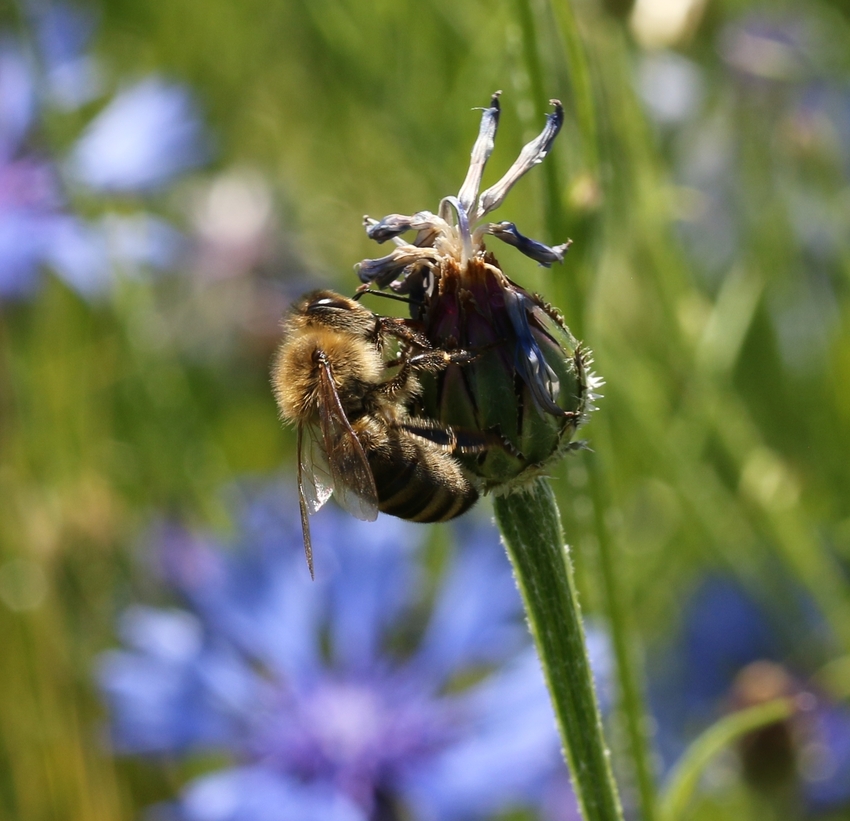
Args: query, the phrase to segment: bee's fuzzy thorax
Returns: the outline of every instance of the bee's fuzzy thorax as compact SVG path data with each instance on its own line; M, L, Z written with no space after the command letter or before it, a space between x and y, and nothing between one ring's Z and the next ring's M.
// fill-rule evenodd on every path
M320 350L333 365L331 373L338 392L344 396L363 394L356 386L378 382L383 369L383 363L377 347L365 343L353 345L351 339L331 330L319 328L306 333L297 333L291 322L284 325L284 337L273 368L273 386L282 419L292 423L313 421L318 411L320 366L315 354Z

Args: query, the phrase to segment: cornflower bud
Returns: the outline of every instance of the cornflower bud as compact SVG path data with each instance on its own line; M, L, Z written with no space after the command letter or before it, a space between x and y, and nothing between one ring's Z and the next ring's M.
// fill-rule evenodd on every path
M541 134L526 146L502 179L479 195L480 181L493 148L500 112L498 91L483 112L479 134L472 150L469 170L457 196L444 197L436 214L424 210L410 216L392 214L380 220L364 218L368 236L380 243L391 240L396 246L387 257L364 260L356 267L364 289L374 286L410 296L412 316L423 323L425 335L435 348L466 350L476 358L466 364L452 365L438 375L425 375L422 413L460 431L472 431L489 443L487 448L460 457L483 490L502 490L537 476L569 449L582 446L572 438L591 410L602 380L593 374L591 352L576 340L555 308L509 279L483 241L488 235L504 241L545 267L562 260L572 241L551 247L522 235L512 222L489 222L483 219L501 205L514 183L546 157L563 122L564 110L557 99ZM400 238L407 231L417 232L411 243Z

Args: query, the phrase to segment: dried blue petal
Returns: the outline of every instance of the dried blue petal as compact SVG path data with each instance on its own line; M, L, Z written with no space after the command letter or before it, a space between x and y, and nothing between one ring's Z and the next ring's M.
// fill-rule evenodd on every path
M426 230L438 230L447 227L445 222L429 211L421 211L411 216L396 214L389 215L378 221L372 220L368 216L363 218L366 227L367 236L381 244L409 230L421 231Z
M560 385L557 375L547 362L537 341L532 333L528 318L530 312L535 306L524 293L513 290L506 290L504 295L507 311L516 334L515 367L529 387L537 406L547 412L557 416L567 415L566 411L557 405L556 400L559 394Z
M571 239L563 244L555 246L548 246L540 242L531 239L521 234L517 229L514 223L508 222L488 224L486 232L511 245L518 248L523 254L538 262L542 267L550 267L553 262L563 263L564 256L572 244Z
M465 213L470 216L479 190L485 166L494 148L500 113L499 97L502 91L498 91L493 94L490 107L483 110L479 133L471 153L470 164L466 177L457 196Z
M374 283L381 287L385 287L394 280L402 275L406 268L418 262L435 260L437 255L433 248L420 248L410 245L405 245L399 247L389 255L381 258L363 260L354 267L362 283Z
M555 111L547 116L546 124L540 135L523 147L518 158L501 180L481 194L475 219L479 219L502 204L506 196L515 183L534 166L542 162L549 152L554 141L564 122L564 110L559 100L551 100L550 103L555 107Z

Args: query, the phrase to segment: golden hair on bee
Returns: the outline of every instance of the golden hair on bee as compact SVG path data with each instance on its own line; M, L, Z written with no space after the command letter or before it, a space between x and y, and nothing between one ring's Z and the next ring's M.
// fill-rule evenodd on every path
M309 421L309 417L318 411L320 374L317 352L322 352L333 365L334 382L338 393L359 393L364 385L375 385L383 376L385 369L375 315L359 303L328 290L318 290L307 294L293 305L283 323L283 341L279 349L273 369L274 392L283 420L292 422Z
M311 576L313 568L308 516L322 507L332 493L344 508L360 519L375 520L378 510L413 521L445 521L463 513L477 500L478 492L453 454L457 452L476 452L484 448L483 436L473 434L462 437L431 419L415 417L411 410L421 390L416 371L435 372L452 364L463 364L473 359L466 352L434 350L410 320L378 316L354 300L324 289L309 293L295 303L283 321L283 338L273 367L272 382L282 421L295 425L297 432L297 479L304 545ZM394 339L400 344L400 354L390 362L384 359L387 342Z

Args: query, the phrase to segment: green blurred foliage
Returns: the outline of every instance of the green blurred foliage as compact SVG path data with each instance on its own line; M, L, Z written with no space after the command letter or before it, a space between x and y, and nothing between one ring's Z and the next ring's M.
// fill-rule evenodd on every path
M567 460L554 477L588 612L606 611L615 592L638 648L669 632L694 581L710 567L734 572L763 596L786 596L789 578L806 587L834 629L832 643L800 649L812 669L850 651L850 604L845 567L850 555L850 345L847 237L850 189L836 159L785 120L781 99L743 93L716 48L724 27L754 7L749 1L708 3L691 36L674 44L702 70L706 93L701 116L674 137L649 121L634 80L642 54L627 25L629 2L483 3L326 0L105 1L94 7L101 19L96 50L119 78L155 71L192 83L217 134L217 156L208 176L233 167L256 169L273 190L279 248L259 275L207 281L190 272L171 280L126 282L106 301L91 306L52 280L33 303L3 306L0 318L0 635L4 636L0 667L0 816L23 821L134 818L142 806L169 795L188 773L111 759L101 737L90 663L111 640L114 615L146 582L135 572L138 538L151 518L168 512L223 528L217 491L234 476L290 469L294 439L278 425L266 375L275 344L274 317L257 308L316 282L352 291L354 262L376 253L362 231L361 216L430 209L460 186L479 121L473 109L502 87L503 118L485 184L497 178L540 125L549 97L564 99L570 119L546 165L518 184L503 211L525 233L556 244L571 236L575 243L563 267L547 271L505 248L498 253L508 275L560 307L573 331L593 348L606 395L585 434L594 451ZM700 275L676 228L698 204L673 172L683 147L719 121L740 156L738 239L732 260L712 279ZM812 316L809 333L822 341L800 366L783 354L772 305L794 296L810 261L790 225L789 207L800 191L834 220L832 240L845 249L829 262L830 318ZM843 3L771 4L807 16L830 32L822 72L847 84L850 32ZM694 808L694 819L768 818L728 766ZM161 205L170 214L184 213L193 193L187 184ZM600 543L612 551L613 589L600 576ZM58 122L47 130L60 145L75 124Z

